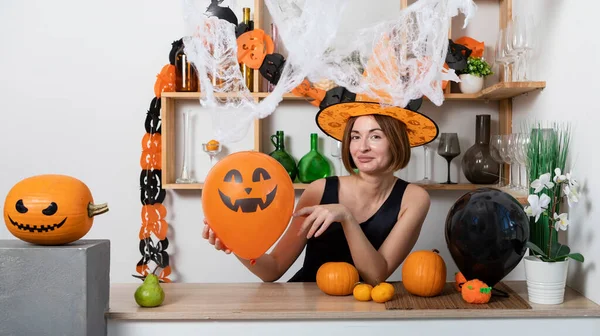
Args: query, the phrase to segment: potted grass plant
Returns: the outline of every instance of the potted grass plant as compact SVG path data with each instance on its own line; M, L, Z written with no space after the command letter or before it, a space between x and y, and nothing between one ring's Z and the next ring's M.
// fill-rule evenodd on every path
M525 273L527 284L529 301L541 304L559 304L563 302L569 263L570 258L583 263L584 257L579 253L572 253L568 245L559 242L559 232L567 229L570 223L567 212L561 211L566 202L570 207L579 201L578 181L569 173L565 173L565 167L570 143L571 129L568 123L561 124L555 123L547 127L539 123L531 126L529 131L530 139L527 150L529 188L528 204L525 208L525 212L530 216L530 238L527 244L531 255L524 257Z

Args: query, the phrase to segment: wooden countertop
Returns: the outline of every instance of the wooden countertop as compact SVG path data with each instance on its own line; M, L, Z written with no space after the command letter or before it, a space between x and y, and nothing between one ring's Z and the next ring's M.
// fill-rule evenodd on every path
M135 290L140 283L111 284L110 305L106 318L116 320L244 320L325 319L398 319L431 318L488 318L575 317L600 317L600 306L567 287L564 304L558 305L539 305L531 303L532 309L439 309L417 310L386 310L384 304L373 302L359 302L351 296L339 297L329 296L321 292L314 283L243 283L235 284L223 283L219 284L177 283L161 284L165 292L165 300L162 306L151 308L138 307L133 297ZM503 281L523 298L527 300L526 282L522 281Z

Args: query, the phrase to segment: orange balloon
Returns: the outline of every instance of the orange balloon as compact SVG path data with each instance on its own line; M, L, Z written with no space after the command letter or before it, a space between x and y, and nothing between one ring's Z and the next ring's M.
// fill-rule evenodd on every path
M278 240L285 230L291 218L295 202L295 197L293 184L287 172L281 164L270 156L263 153L252 151L245 151L231 154L219 161L209 172L204 183L202 198L203 211L209 226L220 240L234 253L241 258L252 260L259 258Z

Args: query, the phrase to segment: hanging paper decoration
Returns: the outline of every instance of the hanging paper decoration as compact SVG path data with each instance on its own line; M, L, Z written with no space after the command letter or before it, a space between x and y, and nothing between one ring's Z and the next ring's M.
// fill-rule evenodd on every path
M166 250L169 244L167 236L168 230L168 224L166 220L167 210L163 204L167 192L162 187L162 181L161 166L162 162L161 133L161 122L160 115L161 103L160 99L162 92L175 92L175 76L174 57L169 57L171 63L164 66L158 75L154 87L155 96L152 100L144 122L145 133L142 138L142 150L140 160L141 171L139 181L140 186L141 216L141 225L139 233L139 250L142 256L136 266L137 277L142 279L157 267L160 271L156 272L161 282L172 282L168 277L171 273L171 267L169 263L169 256ZM175 41L172 45L173 50L180 41Z
M186 0L184 9L187 35L183 40L186 54L197 70L201 88L200 99L201 106L209 107L213 118L214 137L221 143L230 143L242 140L254 119L266 117L273 112L285 93L292 92L304 81L317 82L325 78L355 94L377 97L379 92L387 92L385 104L405 107L411 101L426 97L439 107L443 101L442 80L460 81L453 70L444 68L449 41L447 37L452 17L461 12L465 15L465 26L477 7L472 0L419 0L401 11L397 19L377 23L373 26L355 32L355 38L346 40L344 45L334 45L340 20L344 14L345 0L265 0L265 4L278 30L282 43L287 51L287 59L279 54L269 53L268 43L263 43L267 50L259 48L255 56L242 56L248 66L256 67L256 59L265 54L260 70L261 74L276 85L274 90L264 99L257 103L245 85L238 63L238 56L248 51L239 49L237 37L246 38L234 20L220 19L217 14L207 15L206 11L222 14L226 9L225 1L205 0ZM364 76L363 70L373 58L379 70L376 76ZM380 53L381 57L372 57L379 50L392 50ZM253 35L263 36L261 32L254 28ZM258 38L264 42L268 38Z

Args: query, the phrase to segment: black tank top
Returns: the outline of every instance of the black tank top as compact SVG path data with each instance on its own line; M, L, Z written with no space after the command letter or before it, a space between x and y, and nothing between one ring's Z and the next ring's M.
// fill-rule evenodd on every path
M316 273L320 266L326 262L337 262L342 261L354 265L344 232L340 222L333 222L329 228L318 237L313 237L307 241L305 256L303 267L287 282L316 282ZM360 225L365 235L377 251L379 249L397 221L398 216L401 206L402 197L408 184L409 183L401 179L397 179L391 193L374 215ZM320 204L330 204L339 203L338 192L339 180L337 176L332 176L327 178L322 198Z

